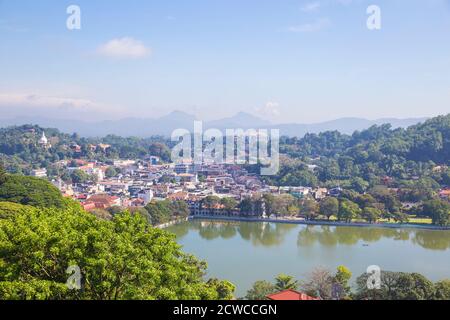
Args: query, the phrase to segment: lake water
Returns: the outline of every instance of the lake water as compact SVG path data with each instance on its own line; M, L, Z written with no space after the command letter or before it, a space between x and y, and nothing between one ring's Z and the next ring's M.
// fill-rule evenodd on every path
M440 231L417 229L400 229L355 227L313 226L259 222L202 221L194 220L170 227L166 230L176 234L178 243L182 245L184 252L190 253L208 262L208 276L229 280L237 286L237 296L243 296L256 280L273 280L278 274L283 273L295 276L300 280L316 267L321 266L334 271L337 266L344 265L351 270L355 278L366 271L369 265L379 265L382 270L391 271L418 272L435 281L450 277L450 231Z

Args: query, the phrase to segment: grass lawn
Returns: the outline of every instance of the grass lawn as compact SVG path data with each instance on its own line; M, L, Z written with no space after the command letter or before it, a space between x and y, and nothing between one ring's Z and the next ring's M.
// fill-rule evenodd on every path
M409 219L409 223L418 224L427 224L431 225L432 223L432 219L430 218L424 218L410 217ZM386 219L381 219L377 222L382 223L391 223L395 224L396 222L392 220L390 221L389 221ZM361 219L356 219L352 221L355 222L366 222L365 220ZM334 222L337 221L337 217L333 217L329 220Z

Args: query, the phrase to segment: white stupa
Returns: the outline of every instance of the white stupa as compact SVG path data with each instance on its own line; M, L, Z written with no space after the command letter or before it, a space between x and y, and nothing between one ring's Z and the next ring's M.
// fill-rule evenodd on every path
M50 146L48 142L48 140L46 136L45 135L45 131L44 133L43 131L42 136L39 141L39 144L44 147L47 148L51 147Z

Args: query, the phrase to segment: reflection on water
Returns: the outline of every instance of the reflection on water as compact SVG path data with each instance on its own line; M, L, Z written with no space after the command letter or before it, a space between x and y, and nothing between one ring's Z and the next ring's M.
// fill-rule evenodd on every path
M338 265L345 265L352 271L355 278L365 272L370 265L379 265L383 270L421 273L433 281L450 278L450 231L414 229L399 229L368 227L316 226L254 222L210 221L194 220L168 228L168 231L177 234L177 240L183 247L183 251L193 254L208 263L208 276L229 280L238 286L237 295L242 297L256 280L272 280L281 273L292 275L301 280L316 267L321 266L334 271Z
M212 240L220 238L225 239L234 238L237 234L241 239L249 241L255 246L265 246L267 247L281 245L283 242L287 233L292 230L296 229L297 225L287 224L277 224L262 222L263 223L245 222L221 221L201 221L195 220L190 222L177 225L171 228L170 231L176 234L178 239L182 239L184 237L191 231L196 231L204 240Z
M198 232L201 238L206 240L223 239L230 239L238 236L242 239L251 242L252 245L257 246L271 247L282 245L287 235L298 230L297 245L300 247L309 247L319 244L325 247L335 247L339 245L346 245L351 246L361 243L368 244L377 242L383 239L390 239L396 241L408 241L423 248L433 250L446 250L450 248L450 231L444 231L416 229L398 229L369 227L301 226L293 224L279 224L263 222L243 222L221 221L200 221L197 220L173 226L169 231L175 233L179 239L184 238L191 231Z

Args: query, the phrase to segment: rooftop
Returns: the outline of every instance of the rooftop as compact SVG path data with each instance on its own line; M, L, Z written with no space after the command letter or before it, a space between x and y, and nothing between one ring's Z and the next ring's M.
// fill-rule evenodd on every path
M266 297L270 300L277 301L283 301L302 300L321 300L318 298L314 298L307 295L303 293L293 290L286 290L281 292L269 295Z

